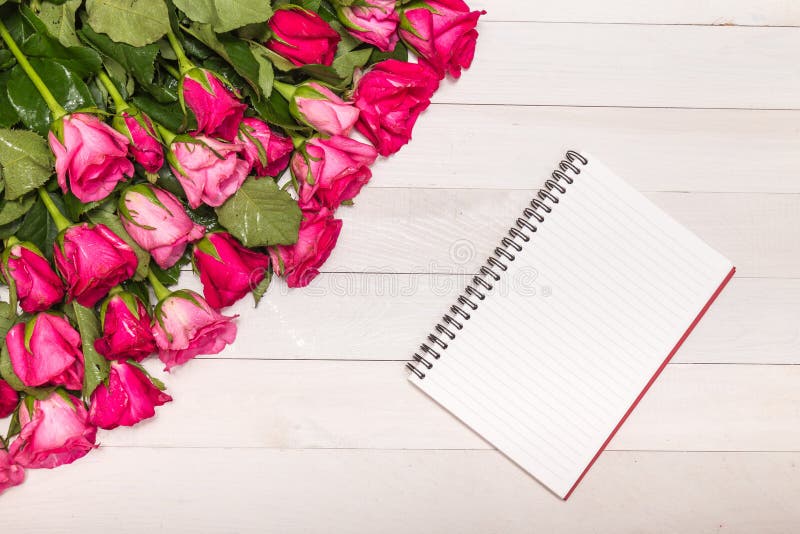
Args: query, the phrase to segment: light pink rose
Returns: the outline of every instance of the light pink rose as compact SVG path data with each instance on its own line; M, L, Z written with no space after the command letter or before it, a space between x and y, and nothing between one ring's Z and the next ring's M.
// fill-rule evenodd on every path
M302 122L310 126L325 135L349 135L358 118L359 110L350 102L346 102L326 87L316 82L308 82L296 88L290 103L290 112Z
M37 247L31 243L24 242L13 244L3 252L2 271L3 275L8 282L16 291L22 310L28 313L33 313L49 309L57 303L61 301L64 295L64 285L48 261Z
M252 166L252 171L257 178L269 177L275 177L282 173L288 165L294 147L291 139L283 136L271 130L268 124L261 120L254 118L245 118L240 128L239 141L244 145L243 156L246 162Z
M189 290L179 290L164 298L157 306L154 313L153 332L159 351L159 357L166 367L167 371L188 361L198 355L209 355L218 353L235 340L237 328L233 321L234 317L224 316L217 312L198 294Z
M84 372L84 357L82 352L80 335L63 316L42 312L25 323L18 323L8 331L5 340L14 373L26 386L33 387L45 385L61 385L71 390L80 390L83 384Z
M331 66L341 37L330 25L315 12L291 5L280 9L276 9L268 24L273 36L264 44L267 48L289 60L296 66L300 66L308 64L319 64Z
M129 141L126 137L92 115L81 113L73 113L62 118L59 123L62 130L58 136L51 131L48 138L50 146L56 157L56 170L59 184L64 194L69 190L80 200L85 203L101 200L110 194L118 183L133 175L134 171L133 164L127 158Z
M0 419L7 417L12 414L16 408L19 401L19 397L17 392L4 380L0 379Z
M204 69L192 69L183 79L183 96L187 106L191 109L197 120L197 130L210 137L218 137L230 142L236 138L237 132L247 106L214 74Z
M141 300L130 292L119 292L106 299L101 306L100 312L103 335L94 341L95 350L109 360L125 361L129 359L139 362L156 351L155 343L151 330L151 320L147 308Z
M372 45L385 52L393 51L398 41L397 31L399 16L395 9L396 0L366 0L366 5L356 5L349 7L342 7L338 9L339 19L344 25L350 35L362 41Z
M125 111L114 120L115 128L130 140L130 152L134 159L149 173L156 173L164 164L164 153L160 138L150 118L140 111L131 112Z
M355 197L372 176L369 166L373 164L378 155L376 150L371 146L343 136L333 136L329 138L313 138L306 142L304 151L296 151L292 161L292 171L300 186L299 196L301 208L306 209L315 198L324 206L332 210L336 209L342 202Z
M173 142L168 158L174 174L183 187L191 207L196 208L204 203L213 207L220 206L239 189L250 171L250 165L243 159L239 159L239 153L245 149L242 143L227 143L203 136L197 136L195 142Z
M97 428L88 423L88 414L82 401L69 394L65 400L58 392L54 392L45 400L34 400L32 414L28 410L26 404L22 403L19 412L21 431L19 435L11 444L9 451L13 461L25 468L53 468L70 463L84 456L95 447Z
M99 385L92 394L89 415L90 423L104 429L111 429L121 426L132 426L145 419L155 416L155 407L170 402L172 398L154 385L151 379L140 369L133 365L116 361L111 363L107 386L105 383Z
M201 225L195 224L189 217L180 201L172 194L162 189L146 184L138 184L125 189L120 197L119 204L120 218L126 230L134 241L150 253L157 264L164 269L171 267L180 259L188 243L201 239L206 229Z
M199 273L203 286L203 293L209 305L215 310L232 305L254 289L263 281L269 266L269 256L253 251L243 246L227 232L217 232L209 234L194 246L194 264Z
M334 218L331 210L323 207L316 211L303 211L304 218L300 225L298 239L296 243L290 246L281 246L271 247L269 251L272 261L273 268L278 275L285 277L288 286L292 288L306 287L319 273L319 268L325 263L336 244L342 225L342 221Z
M12 487L22 484L25 477L24 468L14 462L11 456L7 451L0 449L0 494Z

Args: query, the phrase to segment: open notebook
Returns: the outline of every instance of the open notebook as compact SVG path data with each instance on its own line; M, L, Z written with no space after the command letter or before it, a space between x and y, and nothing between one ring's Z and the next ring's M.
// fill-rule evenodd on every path
M732 264L589 155L570 151L499 245L493 255L408 364L411 381L563 499L567 499L610 439L734 273Z

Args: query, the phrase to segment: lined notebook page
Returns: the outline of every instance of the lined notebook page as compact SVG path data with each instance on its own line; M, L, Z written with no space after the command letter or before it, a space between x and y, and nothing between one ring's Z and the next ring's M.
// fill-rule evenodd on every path
M535 223L538 229L502 276L452 341L422 378L412 373L410 380L559 496L565 499L629 411L733 272L731 263L587 154L588 164L582 169L542 223Z

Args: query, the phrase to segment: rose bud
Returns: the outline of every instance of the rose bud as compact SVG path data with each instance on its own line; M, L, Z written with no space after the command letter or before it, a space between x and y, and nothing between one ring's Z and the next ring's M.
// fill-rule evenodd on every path
M6 343L14 373L24 385L31 387L46 385L62 385L69 390L81 390L84 376L84 357L82 352L80 335L64 317L43 311L25 323L18 323L11 328L6 335Z
M393 51L399 39L396 33L399 21L399 16L395 10L395 0L365 0L365 6L339 7L337 10L339 19L345 27L350 35L361 41L372 45L385 52Z
M401 16L399 33L401 38L419 57L420 61L430 64L442 79L447 73L456 78L460 77L461 69L468 69L472 62L478 35L476 28L478 18L486 11L470 11L464 0L426 0L422 2L416 2L407 8Z
M194 114L197 120L197 131L211 137L221 138L227 141L233 141L236 137L240 123L247 107L221 80L218 76L207 70L194 68L182 80L182 93L184 101Z
M328 258L336 244L342 225L342 220L334 219L332 212L324 207L317 211L304 211L304 219L300 225L298 239L296 243L290 246L278 246L269 249L273 267L278 275L286 277L287 285L292 288L306 287L319 273L319 269Z
M64 293L64 285L48 261L37 247L31 243L23 242L17 242L10 245L3 253L0 268L12 291L16 291L22 310L28 313L33 313L46 310L62 300Z
M62 117L56 125L59 135L51 131L48 138L50 146L56 157L55 166L59 184L64 194L69 190L83 203L101 200L110 194L118 183L133 175L134 171L133 164L127 158L129 141L126 137L92 115L81 113L75 113Z
M127 137L130 142L129 150L135 161L142 165L147 173L156 173L164 164L164 153L160 138L150 118L145 114L137 110L124 111L113 119L114 128Z
M138 261L133 249L123 240L103 224L92 225L87 223L81 223L67 228L58 235L54 247L54 260L58 271L67 284L68 301L76 300L81 306L92 307L109 292L111 288L132 277L136 270Z
M292 171L300 186L299 194L301 208L306 209L313 197L320 201L322 205L332 210L336 209L342 202L354 198L373 175L369 168L377 157L377 151L371 146L349 138L340 136L334 136L329 138L313 138L306 142L304 150L296 152L292 161Z
M282 173L288 165L294 147L290 138L282 136L271 130L265 121L254 118L245 118L240 127L239 141L244 145L243 156L248 165L252 165L252 171L256 177L262 178L267 176L275 177Z
M359 110L350 102L346 102L326 87L316 82L308 82L296 87L279 82L275 82L275 88L290 101L290 113L303 123L326 135L349 135L359 115Z
M395 153L410 140L413 127L421 112L429 106L431 97L438 87L439 81L435 73L429 68L420 64L414 64L390 59L376 64L357 81L354 95L355 105L360 109L360 116L356 128L375 145L381 155L388 156Z
M300 66L308 64L320 64L328 66L332 64L341 36L315 12L296 6L288 6L277 10L267 23L273 35L265 44L267 48L284 57L296 66Z
M70 463L84 456L95 447L97 428L89 423L87 411L82 401L71 395L63 396L58 392L54 392L45 400L34 400L32 414L24 401L20 406L19 417L21 432L9 448L9 452L16 463L26 468L53 468Z
M151 254L154 260L161 268L166 269L173 266L183 254L188 243L201 239L206 229L201 225L195 224L189 217L180 201L172 194L162 189L146 184L138 184L125 189L120 197L119 204L120 218L125 229L134 241Z
M174 174L181 184L187 196L190 207L196 208L204 203L213 207L218 207L237 191L247 177L251 166L244 160L238 157L239 153L245 149L242 143L227 143L203 136L197 136L195 141L178 141L173 143L167 156Z
M6 450L0 449L0 494L12 487L19 485L23 482L25 477L24 468L14 462L11 456Z
M12 414L16 407L19 401L18 393L4 380L0 379L0 419L4 418Z
M172 398L155 385L145 372L136 366L115 361L111 363L107 384L101 383L92 394L89 415L89 422L97 427L105 429L111 429L121 426L132 426L145 419L155 416L155 407L170 402Z
M263 281L270 263L267 255L255 252L243 246L227 232L210 233L195 245L194 254L194 264L199 272L203 287L203 295L210 306L216 310L231 305L253 290Z
M218 353L235 340L237 329L232 317L222 315L209 306L203 297L191 290L179 290L166 297L157 305L154 313L153 332L159 352L159 358L165 365L167 371L188 361L198 355L209 355Z
M132 360L139 362L156 351L155 343L151 330L151 320L147 308L139 298L129 292L121 292L112 295L103 302L100 312L103 336L94 341L95 350L108 359L121 361Z

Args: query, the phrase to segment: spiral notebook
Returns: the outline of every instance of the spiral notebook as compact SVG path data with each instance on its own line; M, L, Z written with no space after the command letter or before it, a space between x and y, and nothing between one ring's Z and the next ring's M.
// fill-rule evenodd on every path
M484 265L408 364L411 381L562 499L567 499L624 421L735 272L732 263L679 224L590 155L569 151Z

